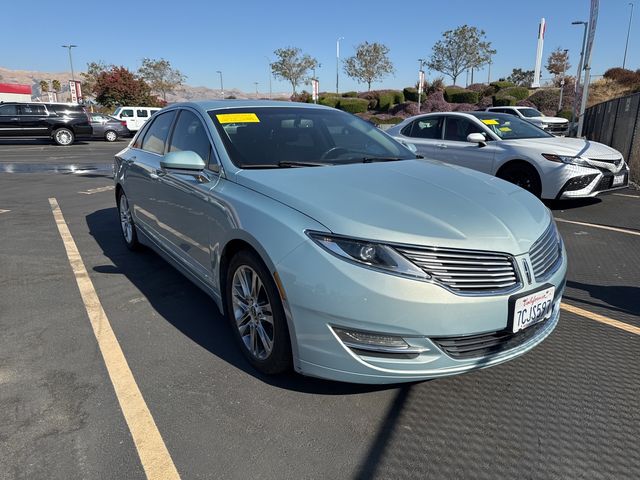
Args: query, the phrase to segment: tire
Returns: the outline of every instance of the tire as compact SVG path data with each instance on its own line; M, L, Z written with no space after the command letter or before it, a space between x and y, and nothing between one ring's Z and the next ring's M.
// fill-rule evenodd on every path
M64 128L59 128L54 131L52 137L54 143L60 146L68 146L74 143L75 136L72 130L62 127Z
M107 130L104 135L104 139L108 142L114 142L118 140L118 133L112 130Z
M539 198L541 197L542 187L540 178L535 168L527 163L523 162L509 164L499 170L497 177L514 184L528 191Z
M237 253L230 261L225 281L225 311L235 337L245 358L260 372L270 375L282 373L291 369L291 346L287 323L279 294L271 274L259 257L251 251L244 250ZM257 276L257 281L253 281L253 275Z
M124 242L129 250L136 251L141 248L141 244L139 243L136 228L131 213L128 200L123 190L121 190L118 196L117 202L121 231Z

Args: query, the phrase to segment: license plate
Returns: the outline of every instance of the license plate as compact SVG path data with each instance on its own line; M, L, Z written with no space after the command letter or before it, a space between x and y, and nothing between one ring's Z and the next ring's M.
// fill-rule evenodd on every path
M521 297L515 300L513 312L512 332L515 333L528 327L551 317L553 309L553 303L554 299L555 287L551 286L547 288Z
M624 182L624 178L625 178L624 174L622 175L617 175L613 177L612 186L618 186L623 184Z

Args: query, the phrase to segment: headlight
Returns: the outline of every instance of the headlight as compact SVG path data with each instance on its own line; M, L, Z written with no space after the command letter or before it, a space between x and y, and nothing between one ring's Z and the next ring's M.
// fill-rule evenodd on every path
M428 279L432 277L389 246L378 243L336 236L318 232L307 232L308 236L319 245L331 253L348 261L367 267L389 273L420 279Z
M574 165L585 166L591 166L586 160L578 156L572 157L574 156L567 156L552 154L547 154L543 153L542 156L548 160L560 163L570 164Z

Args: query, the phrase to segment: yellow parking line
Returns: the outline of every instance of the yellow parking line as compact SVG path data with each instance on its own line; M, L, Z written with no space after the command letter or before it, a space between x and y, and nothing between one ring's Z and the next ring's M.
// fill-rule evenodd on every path
M619 232L637 236L640 236L640 232L632 230L615 227L605 226L606 225L593 224L584 222L572 221L559 218L554 219L558 222L580 225L600 229Z
M176 468L136 382L125 357L103 309L75 242L65 221L56 198L48 199L85 307L96 339L121 408L132 437L147 478L151 480L175 480L180 478Z
M562 309L580 316L605 324L637 335L640 335L640 327L638 327L589 311L563 302L561 305Z

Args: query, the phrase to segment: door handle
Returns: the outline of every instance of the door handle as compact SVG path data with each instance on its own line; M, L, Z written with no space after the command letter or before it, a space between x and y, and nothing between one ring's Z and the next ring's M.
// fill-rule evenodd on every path
M156 170L151 172L149 176L153 179L156 180L160 179L162 177L166 176L166 172L164 170L160 169L156 169Z
M447 145L445 144L437 144L436 146L441 149L446 149L447 147Z

